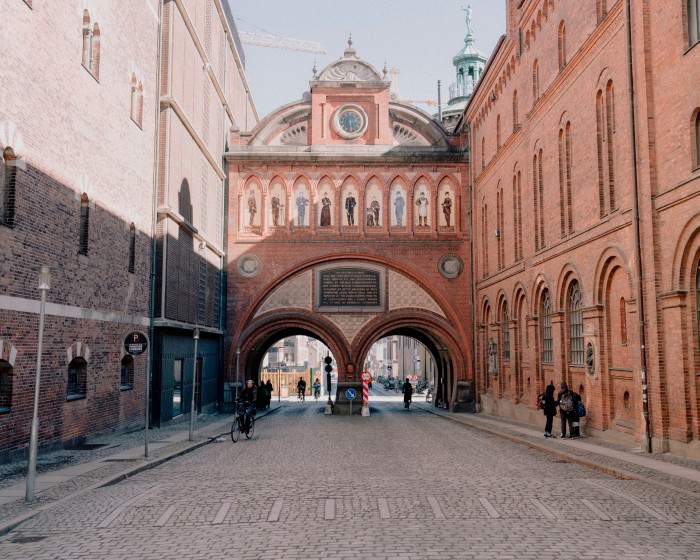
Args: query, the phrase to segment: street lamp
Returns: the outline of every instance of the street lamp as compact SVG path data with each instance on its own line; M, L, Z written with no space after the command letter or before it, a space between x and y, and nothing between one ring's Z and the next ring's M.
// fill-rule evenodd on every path
M235 397L235 401L237 402L239 398L239 366L240 350L240 346L238 346L236 350L236 380Z
M50 289L50 267L41 265L38 288L41 293L38 339L37 358L33 415L30 434L30 440L29 459L25 498L27 502L33 501L36 475L36 467L38 440L38 411L40 388L40 379L43 342L46 294Z
M189 441L194 441L193 428L194 430L195 402L196 380L198 339L200 338L200 332L198 328L195 328L193 333L194 343L194 355L193 374L193 378L191 400L190 418L189 437Z

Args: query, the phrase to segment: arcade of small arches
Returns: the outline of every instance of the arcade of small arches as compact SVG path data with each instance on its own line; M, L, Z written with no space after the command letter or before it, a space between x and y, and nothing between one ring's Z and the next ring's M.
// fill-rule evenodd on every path
M443 174L435 179L425 175L410 178L403 174L385 180L377 174L363 180L356 174L341 176L324 176L317 179L301 175L291 181L279 175L266 179L257 174L249 174L243 180L244 187L239 190L239 228L241 234L259 235L263 232L305 231L326 232L337 230L382 233L388 230L398 233L430 234L434 233L449 234L458 232L461 225L459 221L461 198L456 195L458 182L455 176Z

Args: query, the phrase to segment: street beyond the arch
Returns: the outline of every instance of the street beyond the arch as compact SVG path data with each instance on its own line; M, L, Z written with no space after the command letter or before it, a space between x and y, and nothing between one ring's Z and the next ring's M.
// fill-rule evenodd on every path
M661 471L638 470L649 481L621 479L528 446L528 438L559 454L566 453L593 461L585 440L546 440L529 428L515 425L492 425L511 440L442 417L417 399L406 412L400 397L374 388L370 417L324 414L324 399L273 403L272 410L257 420L253 439L234 442L227 436L110 486L91 489L40 513L0 539L0 557L8 559L103 558L157 559L187 555L211 559L382 559L387 560L493 558L646 558L695 558L700 542L700 501L697 497L700 482L690 482ZM624 453L609 464L620 470ZM485 422L469 416L467 422Z

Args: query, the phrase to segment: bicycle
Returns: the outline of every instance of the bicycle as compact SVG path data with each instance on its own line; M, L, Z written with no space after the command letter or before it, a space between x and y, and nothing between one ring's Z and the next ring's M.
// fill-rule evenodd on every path
M255 408L253 408L253 412L249 415L249 426L247 430L245 428L246 414L245 412L250 403L238 403L236 407L236 416L233 421L231 428L231 438L234 443L239 440L241 433L244 433L247 439L252 439L254 434L255 418Z

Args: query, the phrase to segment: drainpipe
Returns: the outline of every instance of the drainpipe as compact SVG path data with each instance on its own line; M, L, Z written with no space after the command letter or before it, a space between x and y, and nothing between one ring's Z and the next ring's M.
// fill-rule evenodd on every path
M157 212L158 165L159 159L159 128L160 106L160 84L161 72L163 0L160 0L158 10L158 41L155 98L154 160L153 167L152 217L151 240L151 286L149 328L148 369L146 376L145 436L144 455L148 458L148 433L150 421L150 400L149 396L153 377L152 373L154 361L154 343L155 297L157 245L156 240Z
M630 0L625 0L626 30L628 74L628 80L630 108L631 152L634 171L632 176L633 186L633 213L635 248L635 269L637 280L637 291L636 295L639 311L639 329L641 372L642 396L643 414L645 425L645 442L646 452L652 453L652 446L650 428L650 419L648 397L645 316L643 278L642 252L639 211L638 168L636 145L635 107L635 97L632 48L631 5Z
M468 136L470 160L469 163L469 206L469 219L468 223L470 240L470 290L472 337L471 343L472 349L471 361L472 373L474 377L474 391L473 391L476 409L477 389L476 356L476 335L475 293L476 281L474 271L473 210L473 145L473 141L471 127L467 121L466 128Z

